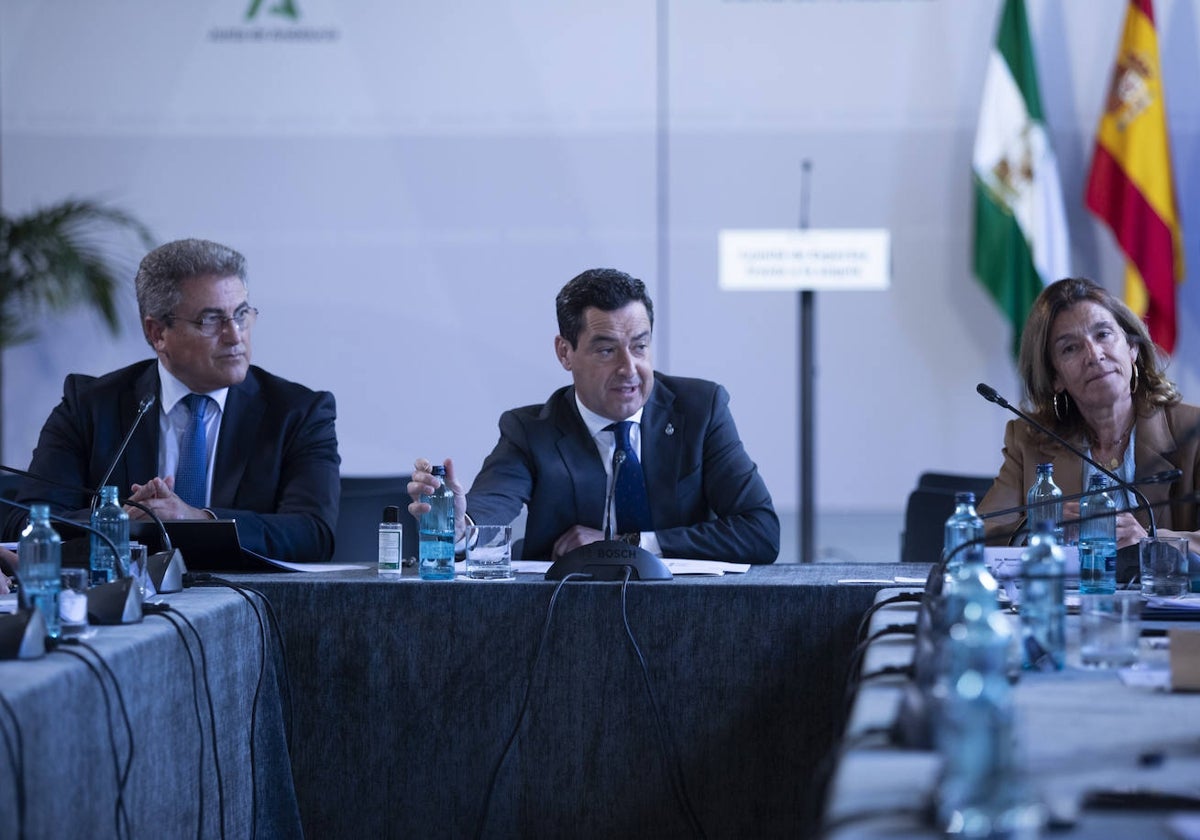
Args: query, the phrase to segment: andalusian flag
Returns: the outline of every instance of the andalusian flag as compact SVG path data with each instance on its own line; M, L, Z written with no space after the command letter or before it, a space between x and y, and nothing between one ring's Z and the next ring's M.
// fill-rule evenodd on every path
M1045 284L1068 275L1069 239L1056 160L1046 130L1023 0L1004 0L995 46L990 55L973 157L975 205L974 271L1013 325L1013 356L1017 355L1021 332L1033 302Z
M1184 264L1179 219L1175 201L1157 40L1151 0L1131 0L1103 115L1100 121L1086 194L1086 205L1110 227L1126 257L1126 303L1145 320L1154 341L1169 353L1173 351L1176 337L1176 285L1183 280Z

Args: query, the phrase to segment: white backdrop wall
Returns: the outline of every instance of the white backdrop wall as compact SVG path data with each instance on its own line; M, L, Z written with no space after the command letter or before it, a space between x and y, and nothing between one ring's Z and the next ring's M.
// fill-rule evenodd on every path
M798 224L801 160L813 162L810 221L816 227L887 227L893 234L893 285L889 291L817 295L817 503L819 511L897 511L922 469L994 472L1005 414L973 393L980 380L1018 398L1005 321L971 274L971 148L1000 0L460 0L454 3L292 0L295 20L272 12L288 2L105 0L83 3L0 0L0 202L9 215L75 195L108 199L146 220L159 240L198 235L231 244L249 259L252 301L263 311L253 339L256 364L336 395L344 473L406 472L417 455L454 457L469 478L496 440L495 420L505 407L539 401L568 379L552 355L554 293L582 268L611 264L646 279L659 302L656 345L660 369L721 380L730 390L739 427L782 511L797 508L797 295L790 293L724 293L716 287L717 230ZM1126 8L1125 0L1028 0L1043 98L1064 181L1075 271L1119 290L1122 263L1108 233L1081 206L1092 143ZM2 460L23 466L69 371L100 373L147 356L130 289L125 333L114 341L89 314L41 319L41 339L4 353ZM1200 272L1200 222L1191 211L1200 195L1200 23L1190 0L1157 0L1156 8L1188 265ZM1200 401L1200 277L1180 289L1180 338L1171 370L1188 398Z

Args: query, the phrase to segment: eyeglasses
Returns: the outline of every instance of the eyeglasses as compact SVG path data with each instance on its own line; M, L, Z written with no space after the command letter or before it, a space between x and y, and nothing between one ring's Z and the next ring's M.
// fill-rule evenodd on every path
M213 338L223 333L227 325L233 324L239 332L244 332L252 328L256 322L259 311L256 307L247 306L237 310L231 317L220 313L208 313L197 319L190 319L182 318L173 314L166 316L168 327L176 321L182 321L192 325L198 333L207 338Z

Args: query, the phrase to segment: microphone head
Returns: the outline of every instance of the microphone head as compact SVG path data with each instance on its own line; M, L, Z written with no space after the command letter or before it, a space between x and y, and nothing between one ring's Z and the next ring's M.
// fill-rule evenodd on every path
M1166 470L1153 474L1142 481L1137 483L1155 484L1164 483L1170 483L1175 481L1182 477L1182 470L1176 468L1174 469Z
M982 396L990 402L1000 405L1005 405L1006 401L995 389L988 385L982 382L977 384L976 390Z
M156 396L153 394L146 394L140 402L138 410L139 414L144 413L152 407L156 400Z
M614 454L614 463L617 467L623 464L626 459L626 453L624 449L617 449Z

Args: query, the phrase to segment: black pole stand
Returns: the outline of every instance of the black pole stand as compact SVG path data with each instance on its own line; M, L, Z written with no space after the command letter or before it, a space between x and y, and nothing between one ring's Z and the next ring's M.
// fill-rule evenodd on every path
M798 349L799 389L798 421L799 431L799 562L806 563L816 562L815 544L814 437L814 333L815 296L812 290L802 290L799 294L798 318L799 322ZM801 195L799 230L806 230L810 227L808 218L812 163L806 158L802 162Z

